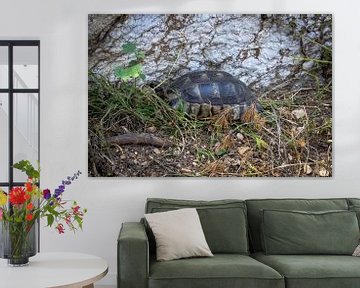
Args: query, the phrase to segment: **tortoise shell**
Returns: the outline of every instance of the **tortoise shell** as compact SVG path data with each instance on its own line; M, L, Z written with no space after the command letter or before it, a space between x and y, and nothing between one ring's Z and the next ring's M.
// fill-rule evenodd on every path
M231 108L233 112L234 119L239 119L246 110L253 104L259 111L261 108L255 97L246 84L227 73L222 71L200 71L186 74L173 81L170 86L170 90L176 92L168 95L172 107L177 108L182 104L184 112L200 117L207 117L219 113L222 109Z

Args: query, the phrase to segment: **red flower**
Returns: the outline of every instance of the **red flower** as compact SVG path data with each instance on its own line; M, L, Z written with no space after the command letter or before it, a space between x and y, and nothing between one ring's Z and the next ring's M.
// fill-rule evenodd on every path
M31 203L29 203L28 205L27 203L26 209L29 210L33 209L34 207L35 206Z
M29 200L31 197L31 195L27 193L25 193L25 197L24 195L25 200Z
M69 214L67 214L65 218L65 221L68 226L71 222L71 215Z
M26 182L28 183L25 183L26 190L29 192L33 191L33 187L31 183L30 182Z
M64 233L65 229L64 230L63 224L59 223L55 228L57 229L59 234L60 234Z
M10 192L9 194L9 198L10 204L15 205L19 205L24 204L26 200L25 195L25 189L22 187L13 187Z
M76 207L72 207L73 213L74 215L79 214L79 212L80 206L74 206Z
M33 215L32 214L28 214L27 216L26 214L26 219L27 221L31 221L33 219Z

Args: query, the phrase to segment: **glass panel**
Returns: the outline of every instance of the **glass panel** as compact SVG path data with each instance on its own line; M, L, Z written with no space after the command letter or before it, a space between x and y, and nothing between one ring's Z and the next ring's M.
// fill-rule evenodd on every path
M8 110L9 112L8 103L8 94L0 93L0 182L7 182L9 181L8 177L9 157L8 158L9 152L9 119L8 114L9 116Z
M14 105L13 109L14 113L13 146L14 150L14 163L15 163L21 160L29 160L37 168L38 152L38 134L39 136L38 128L38 94L30 93L19 93L14 95ZM14 182L21 182L26 181L26 175L14 168Z
M8 88L8 47L6 46L0 46L0 88Z
M9 188L6 186L0 186L0 191L2 191L6 193L7 195L9 191ZM1 230L0 232L0 238L1 236ZM1 248L1 244L0 242L0 245ZM1 242L2 242L3 241L0 241Z
M14 73L13 71L14 80L13 87L20 89L34 88L38 88L38 76L39 78L38 71L38 46L14 46L13 49L13 63Z
M0 190L4 191L7 195L8 193L8 189L9 191L8 187L4 186L0 186ZM0 254L3 250L3 244L2 242L4 241L0 241ZM2 238L3 237L2 232L1 230L0 232L0 238ZM2 228L1 226L4 221L0 221L0 228Z
M8 193L8 189L9 190L7 186L0 186L0 189L6 193Z

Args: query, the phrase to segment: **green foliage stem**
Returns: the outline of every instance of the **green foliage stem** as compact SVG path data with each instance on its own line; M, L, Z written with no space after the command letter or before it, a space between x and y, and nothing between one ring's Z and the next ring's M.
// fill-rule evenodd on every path
M145 76L143 72L143 68L141 63L142 63L145 57L145 53L139 49L137 48L136 44L131 42L128 42L122 45L122 51L124 54L128 54L129 56L134 58L129 62L128 66L122 67L120 66L115 69L115 75L119 78L124 81L128 81L134 79L139 79L137 78L145 79Z

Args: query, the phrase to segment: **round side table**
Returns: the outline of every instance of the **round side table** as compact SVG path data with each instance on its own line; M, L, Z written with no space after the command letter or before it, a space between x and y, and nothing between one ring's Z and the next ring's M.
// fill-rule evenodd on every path
M106 275L108 271L108 265L106 261L99 257L85 254L64 252L64 253L56 252L58 253L39 253L35 256L30 258L29 265L20 267L9 267L5 259L0 259L0 275L1 287L12 288L94 288L94 283Z

